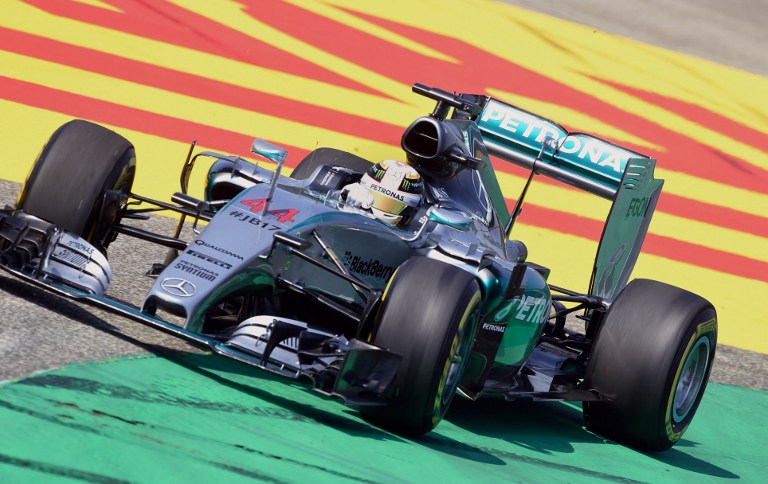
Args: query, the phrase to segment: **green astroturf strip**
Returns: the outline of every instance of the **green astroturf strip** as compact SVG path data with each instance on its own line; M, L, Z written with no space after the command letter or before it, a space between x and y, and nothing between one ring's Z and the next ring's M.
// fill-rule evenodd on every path
M734 479L760 483L768 472L766 447L768 392L711 384L693 424L681 442L668 453L643 454L606 441L583 429L579 404L457 400L445 421L434 432L415 440L404 439L366 424L353 410L294 383L209 354L180 354L171 358L143 357L77 364L0 386L0 482L62 481L71 479L92 482L231 482L259 480L265 482L455 482L460 481L567 482L621 481L636 482L710 482Z

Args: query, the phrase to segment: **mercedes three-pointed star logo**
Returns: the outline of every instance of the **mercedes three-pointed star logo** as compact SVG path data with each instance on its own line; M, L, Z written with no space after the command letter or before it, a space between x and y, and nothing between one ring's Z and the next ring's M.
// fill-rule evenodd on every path
M180 297L192 297L196 292L196 288L194 284L184 279L172 277L170 278L165 278L161 283L161 287L168 293Z

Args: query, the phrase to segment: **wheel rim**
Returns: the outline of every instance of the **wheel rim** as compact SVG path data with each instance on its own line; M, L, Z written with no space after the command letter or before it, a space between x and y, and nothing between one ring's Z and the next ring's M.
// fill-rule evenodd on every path
M446 376L441 402L442 406L448 405L458 385L473 339L473 328L475 327L477 316L477 311L472 312L459 338L459 344L455 351L451 354L451 361Z
M706 378L710 355L710 343L708 335L703 335L698 339L689 353L688 353L675 390L675 394L673 402L673 419L675 423L680 423L685 419L694 405L700 392Z

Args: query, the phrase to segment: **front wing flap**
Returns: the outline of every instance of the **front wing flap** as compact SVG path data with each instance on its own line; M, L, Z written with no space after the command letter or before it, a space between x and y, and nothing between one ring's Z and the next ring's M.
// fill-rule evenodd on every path
M302 321L268 316L255 316L242 322L228 340L224 343L225 347L243 352L259 360L258 366L281 375L298 378L309 377L315 389L327 395L342 398L348 405L384 405L392 391L395 378L401 361L401 357L382 348L357 339L347 340L344 336L336 335L312 328Z
M55 282L80 290L99 295L104 295L112 277L112 272L106 257L95 247L86 240L59 227L19 211L0 213L0 265L9 267L36 279Z

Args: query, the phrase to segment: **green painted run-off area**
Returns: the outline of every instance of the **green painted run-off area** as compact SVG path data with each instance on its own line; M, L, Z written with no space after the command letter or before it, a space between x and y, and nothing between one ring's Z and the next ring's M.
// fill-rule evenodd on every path
M0 482L46 482L71 479L92 482L233 482L255 480L266 482L560 482L631 481L654 482L706 482L741 479L747 482L762 482L768 472L768 454L766 450L768 392L711 384L690 430L676 447L663 454L643 454L606 441L582 429L580 406L557 403L482 401L472 403L458 399L445 421L435 431L420 439L410 441L368 425L351 409L290 382L212 355L180 354L169 358L145 357L74 365L0 386Z

